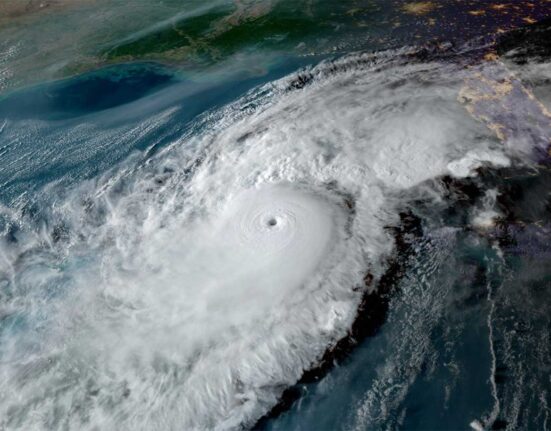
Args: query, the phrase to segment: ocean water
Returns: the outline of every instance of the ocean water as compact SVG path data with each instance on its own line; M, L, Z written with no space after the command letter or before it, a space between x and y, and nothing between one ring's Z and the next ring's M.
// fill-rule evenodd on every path
M39 188L52 181L74 181L74 176L86 180L106 171L135 152L141 152L147 158L160 148L167 145L193 126L192 122L198 115L226 104L260 83L280 77L309 63L303 59L282 58L272 66L267 75L257 77L244 70L239 64L219 70L186 76L177 70L153 63L132 63L109 67L67 79L39 85L9 93L0 99L0 113L2 120L2 152L3 162L2 201L8 203L20 196L22 191ZM165 116L173 116L170 121L164 121Z
M534 93L543 101L536 121L526 125L525 111L510 110L498 99L488 106L460 98L473 83L515 68L505 63L480 62L478 47L417 49L413 47L332 57L289 57L263 62L263 74L247 74L238 62L193 75L153 63L122 64L8 93L0 101L0 308L0 429L268 429L272 430L473 429L546 429L549 420L550 348L548 163L540 150L545 147L547 85L535 65L529 82L518 71L524 90L510 97L521 106L528 106ZM381 317L357 338L354 322L378 313ZM486 119L508 119L497 134ZM339 340L348 339L351 348L338 355ZM529 131L518 141L515 127L521 125ZM307 372L326 363L311 379Z

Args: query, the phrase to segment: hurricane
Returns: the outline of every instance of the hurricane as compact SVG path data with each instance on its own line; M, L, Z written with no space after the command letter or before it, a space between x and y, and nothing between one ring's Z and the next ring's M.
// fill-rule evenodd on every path
M551 182L551 14L548 2L500 2L345 0L339 1L237 0L195 1L43 0L0 4L0 431L59 430L230 431L499 430L548 429L551 412L551 304L550 300Z
M437 53L426 62L414 47L371 54L353 54L307 68L254 88L233 102L202 114L168 145L145 158L132 154L103 173L68 185L59 179L37 191L33 207L24 197L2 211L4 235L1 248L2 308L1 362L0 425L8 429L234 429L252 426L275 406L285 389L297 383L326 353L350 332L364 294L374 291L397 247L391 227L400 225L399 215L420 199L437 205L446 198L436 179L477 177L480 167L504 168L532 154L503 140L457 100L475 72L448 60L449 53ZM145 135L177 121L174 109L168 109L143 126ZM10 120L3 134L19 133L20 122L29 122L39 130L38 120ZM117 139L117 135L107 134L92 123L88 139ZM483 71L494 64L476 64Z

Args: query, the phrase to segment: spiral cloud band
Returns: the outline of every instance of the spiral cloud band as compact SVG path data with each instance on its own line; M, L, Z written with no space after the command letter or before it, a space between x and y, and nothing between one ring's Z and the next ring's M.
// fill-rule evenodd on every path
M22 227L17 245L3 243L2 275L15 286L4 312L25 323L11 329L20 333L2 344L0 428L26 429L68 427L82 429L231 429L250 426L274 406L285 388L296 383L306 369L314 367L326 350L348 333L365 289L363 278L369 270L377 279L394 244L385 227L398 222L397 209L415 196L440 200L439 189L431 181L441 175L471 176L481 164L507 165L510 159L506 148L484 125L473 119L457 100L466 72L443 61L417 63L403 51L374 55L358 55L323 64L258 88L229 106L201 117L187 134L141 165L131 158L115 170L68 190L48 189L43 202L45 222L36 229L23 213L6 214ZM54 244L49 239L61 226L67 234ZM155 119L164 125L172 121L170 112Z

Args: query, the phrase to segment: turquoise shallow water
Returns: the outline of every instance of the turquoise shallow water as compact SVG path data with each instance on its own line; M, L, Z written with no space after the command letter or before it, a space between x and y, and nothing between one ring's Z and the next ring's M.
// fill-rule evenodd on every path
M280 59L261 76L255 76L237 66L235 71L218 70L188 77L174 69L153 63L133 63L109 67L68 79L39 85L10 93L0 100L0 113L3 123L1 130L3 166L1 199L7 204L20 196L22 191L36 190L51 182L73 183L77 180L89 179L108 170L137 150L146 159L185 131L194 127L193 120L202 113L223 106L258 85L280 77L310 63L312 59L296 58ZM155 120L155 115L169 110L177 111L172 121ZM151 121L151 127L142 133L136 131L144 121Z
M194 385L185 379L198 364L180 362L176 353L163 351L142 369L139 352L115 358L116 365L98 378L92 371L102 359L56 362L76 338L105 318L114 332L122 326L119 315L130 316L138 335L132 343L149 345L155 357L156 340L140 333L140 323L149 323L147 313L140 314L140 300L126 304L111 292L104 293L107 310L82 311L63 307L70 295L86 296L96 271L109 281L145 266L148 273L164 275L154 259L136 262L126 256L148 251L147 232L169 226L171 217L189 210L192 221L205 215L188 194L195 185L188 178L216 173L208 161L232 159L221 150L210 152L199 145L197 135L233 146L230 154L246 153L249 146L276 146L262 134L283 113L296 122L309 118L310 95L301 90L336 82L337 90L351 84L337 80L343 72L362 70L366 59L331 64L319 72L304 68L330 58L322 55L314 57L282 57L264 64L263 73L253 74L233 65L194 75L152 63L134 63L108 67L64 80L41 84L13 92L0 99L0 200L2 204L2 276L0 284L0 369L11 378L3 384L0 401L7 416L0 420L0 428L23 429L34 408L42 429L92 427L103 422L91 405L97 406L114 423L132 418L138 406L146 418L159 404L167 403ZM292 400L275 414L268 413L278 402L261 400L265 415L244 423L224 423L222 428L254 427L268 430L477 429L544 429L548 426L550 397L549 362L551 345L549 279L549 168L547 160L515 160L507 167L483 163L475 173L452 181L449 175L434 175L397 194L397 208L418 220L419 230L405 233L404 245L385 256L385 262L401 262L394 274L383 321L313 381L295 380ZM416 92L432 86L439 72L418 76L416 68L405 73L391 69L377 88L388 85L395 93L386 94L390 104L368 112L390 116L399 114L415 92L407 93L402 105L390 103L410 81L417 83ZM230 128L255 116L276 93L298 95L302 109L284 106L260 121L254 132L234 135L226 142L215 132L216 121ZM117 380L118 365L160 373L134 405L116 410L139 391L129 375ZM349 124L333 123L334 136L324 132L316 143L321 148L348 144ZM473 222L473 213L490 205L501 214L499 221L482 227ZM334 92L320 113L326 124L345 109ZM175 203L157 226L148 208L156 200ZM177 412L172 408L156 417L158 429L177 429L164 417ZM37 381L47 402L26 393L30 381ZM378 82L367 73L352 76L353 85ZM282 146L285 167L301 156ZM431 101L439 104L453 84L446 82ZM380 100L354 98L350 93L351 109ZM124 242L135 233L130 228L141 223L146 227L129 246ZM136 196L121 215L112 209L130 196ZM214 308L206 314L224 322L224 308ZM391 219L381 221L391 234L400 222ZM299 145L303 136L293 130L277 138L293 137ZM485 142L489 133L479 126L475 138ZM319 156L327 163L340 157L328 151ZM326 190L340 190L323 176L326 171L320 168ZM245 178L263 169L246 164ZM536 88L545 96L548 92L543 78ZM106 234L97 227L110 222L114 228ZM234 192L228 184L216 183L217 192L228 186L228 196ZM422 53L420 64L432 62L431 54ZM260 345L268 333L262 333L250 343ZM191 356L201 358L214 342ZM103 255L108 247L116 248L121 254ZM399 125L386 128L384 136L391 136ZM236 100L238 115L226 108ZM363 117L360 109L352 124L360 124ZM381 167L360 168L352 164L349 171L376 169ZM352 215L355 210L351 198L345 202ZM217 423L205 421L204 429L216 428ZM11 405L18 396L29 403ZM248 393L236 405L256 397ZM152 297L162 289L151 284ZM292 79L276 84L277 80L291 74ZM186 248L192 233L178 247ZM282 170L281 177L299 175ZM12 399L10 389L22 391ZM175 334L170 346L181 342ZM390 159L402 160L395 151ZM306 189L305 178L296 179ZM273 389L280 396L285 387ZM393 50L387 56L401 58ZM366 308L367 314L382 311ZM116 289L125 289L125 280ZM116 260L116 270L108 266Z

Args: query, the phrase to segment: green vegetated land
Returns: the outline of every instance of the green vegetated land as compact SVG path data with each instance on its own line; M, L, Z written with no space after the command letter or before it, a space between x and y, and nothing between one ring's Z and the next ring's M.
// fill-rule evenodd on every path
M198 60L209 62L222 59L243 49L287 49L296 47L302 42L307 42L317 38L327 37L332 31L342 34L343 27L349 26L353 19L350 7L344 7L354 2L343 2L342 13L330 12L328 7L318 4L314 7L306 7L288 2L280 2L273 6L266 4L257 4L240 10L236 5L224 5L209 10L202 14L181 19L159 29L112 47L104 52L104 59L109 62L137 59L152 59L169 61Z

